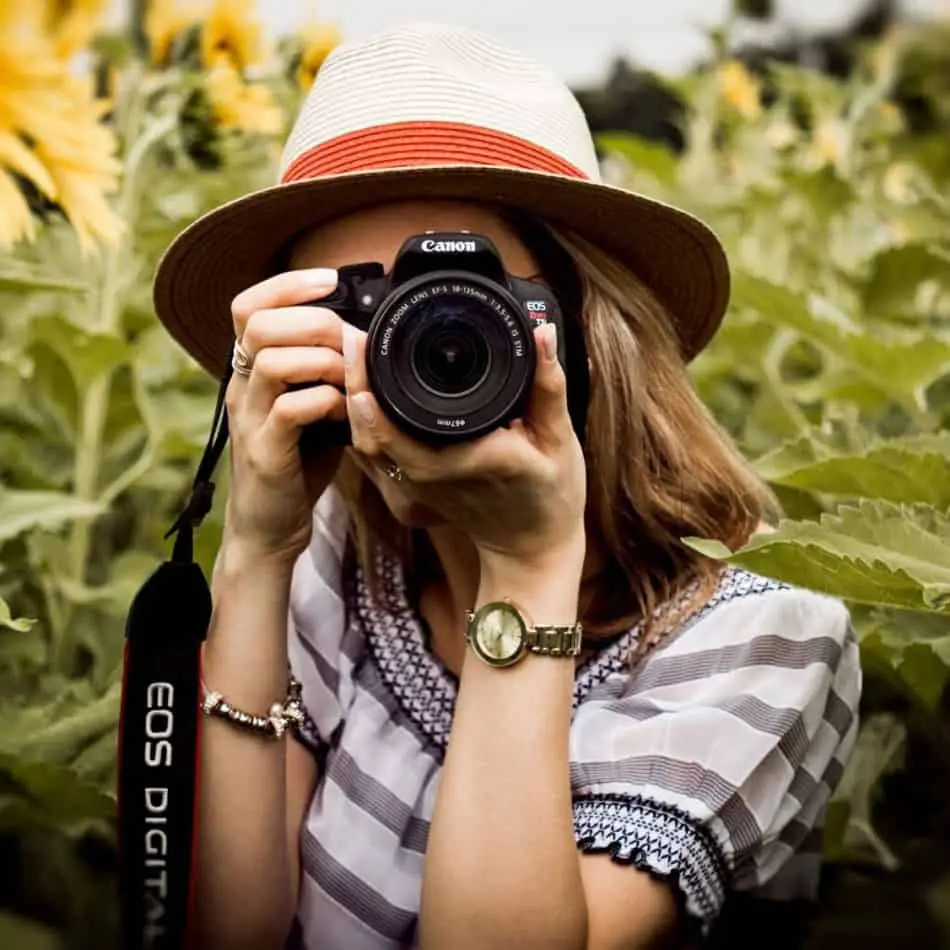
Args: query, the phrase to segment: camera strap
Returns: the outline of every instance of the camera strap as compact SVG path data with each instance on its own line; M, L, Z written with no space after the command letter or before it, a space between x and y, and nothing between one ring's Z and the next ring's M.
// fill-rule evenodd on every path
M214 489L211 477L229 438L225 393L232 373L230 359L219 389L210 435L197 468L187 503L165 537L175 536L171 558L158 567L136 594L127 616L122 697L119 727L118 804L118 859L121 941L122 950L180 950L186 945L193 894L193 856L198 810L201 740L201 651L212 613L211 590L201 568L194 560L193 533L211 509Z

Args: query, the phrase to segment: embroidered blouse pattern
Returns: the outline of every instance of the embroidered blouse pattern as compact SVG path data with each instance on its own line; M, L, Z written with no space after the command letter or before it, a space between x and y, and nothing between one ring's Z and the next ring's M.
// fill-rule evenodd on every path
M420 623L404 596L400 564L393 558L380 555L378 561L382 579L396 609L391 611L374 604L362 572L357 568L354 589L357 622L362 624L365 637L384 680L412 723L444 751L448 741L457 693L457 678L426 648ZM604 682L610 675L624 672L643 628L642 620L622 636L581 664L575 676L573 703L575 710L594 687ZM719 605L734 599L785 588L783 583L731 568L724 571L712 597L672 635L679 634ZM694 596L697 588L689 587L679 594L672 608Z

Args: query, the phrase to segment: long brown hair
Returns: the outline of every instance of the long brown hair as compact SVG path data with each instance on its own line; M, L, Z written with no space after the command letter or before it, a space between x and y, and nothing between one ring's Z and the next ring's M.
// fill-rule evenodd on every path
M598 552L597 569L586 575L581 588L581 612L586 634L596 638L617 635L644 618L649 626L657 609L686 587L696 588L698 602L707 598L719 573L718 565L684 545L681 538L695 536L718 539L730 547L741 546L773 507L770 494L708 412L691 386L668 312L637 277L603 251L574 235L544 228L572 262L579 282L581 323L590 361L590 395L584 446L588 469L587 544ZM440 568L425 534L404 528L392 516L374 485L348 457L336 477L354 523L357 556L376 596L385 598L382 579L376 576L376 552L382 548L400 557L408 581L416 586Z

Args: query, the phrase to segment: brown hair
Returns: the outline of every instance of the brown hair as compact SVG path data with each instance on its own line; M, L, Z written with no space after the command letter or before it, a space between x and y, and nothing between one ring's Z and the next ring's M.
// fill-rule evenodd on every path
M690 384L669 314L642 282L603 251L576 236L551 230L550 234L570 257L579 280L581 321L591 366L590 394L585 443L588 472L587 535L600 557L596 571L585 577L581 592L581 611L586 633L596 638L620 634L645 617L649 629L655 611L673 595L693 585L697 590L696 607L709 597L720 567L683 544L681 538L695 536L718 539L732 548L743 544L773 506L769 493L707 411ZM375 552L380 546L400 557L410 584L416 586L440 567L425 535L405 528L393 518L374 484L346 457L336 479L353 517L357 555L376 597L385 597L381 578L375 576Z

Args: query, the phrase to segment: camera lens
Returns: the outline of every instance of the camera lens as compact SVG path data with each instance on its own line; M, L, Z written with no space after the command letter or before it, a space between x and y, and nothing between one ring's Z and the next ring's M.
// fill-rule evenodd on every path
M445 271L408 280L384 301L370 326L367 348L368 379L382 408L400 427L421 439L436 443L474 438L507 422L522 410L533 374L535 355L529 321L507 289L479 275Z
M491 367L491 356L486 340L463 315L449 314L440 321L431 323L418 334L412 353L412 369L419 382L433 394L446 397L461 397L471 392L485 379Z

